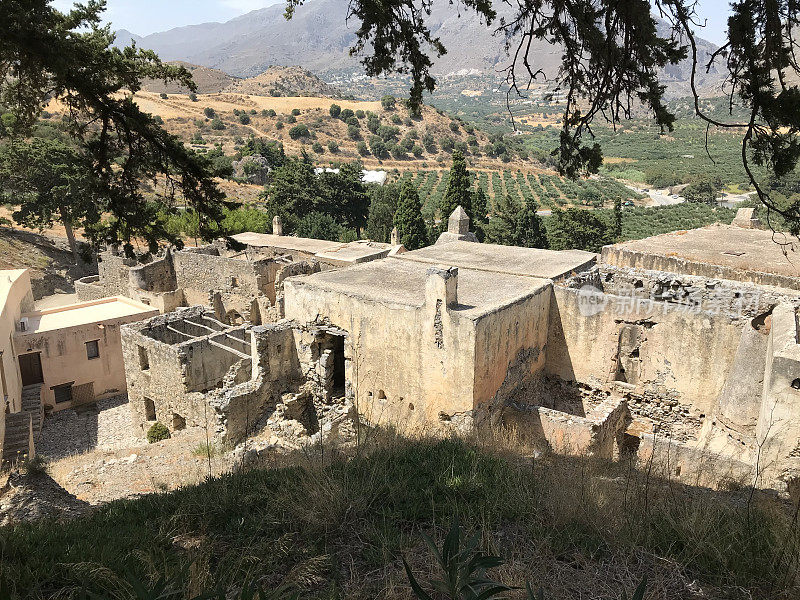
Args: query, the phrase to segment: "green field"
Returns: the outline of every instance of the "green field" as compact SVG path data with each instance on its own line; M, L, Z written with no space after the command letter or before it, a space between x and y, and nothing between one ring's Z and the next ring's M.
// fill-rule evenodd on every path
M519 170L507 170L503 171L476 171L472 173L476 186L484 191L490 199L490 209L495 198L506 194L520 201L535 201L541 209L581 205L594 207L611 206L616 198L626 199L637 199L641 196L617 181L607 178L572 181L553 174L541 173L524 173ZM423 205L423 213L428 219L434 214L447 186L448 170L423 170L398 174L396 180L400 183L411 182L417 189Z

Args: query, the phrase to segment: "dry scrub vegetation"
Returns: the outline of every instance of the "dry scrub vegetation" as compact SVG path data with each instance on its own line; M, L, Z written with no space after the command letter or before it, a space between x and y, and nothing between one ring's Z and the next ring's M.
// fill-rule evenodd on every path
M404 556L419 579L430 577L437 570L420 533L440 541L456 513L467 530L481 533L480 548L505 558L505 564L489 574L506 585L542 587L547 599L620 598L623 588L631 592L645 575L648 580L646 599L659 600L686 598L797 598L800 590L797 571L800 543L796 507L745 489L722 492L702 490L659 479L648 468L640 472L625 462L612 464L550 456L521 458L526 450L504 439L409 439L385 433L346 451L317 446L290 456L276 457L262 468L244 470L172 492L113 502L86 516L64 523L41 523L0 529L0 589L10 596L75 598L86 590L111 598L134 598L135 586L169 591L185 598L213 588L236 594L247 581L275 590L284 585L306 598L412 598L402 561ZM511 591L508 597L524 597L524 590Z

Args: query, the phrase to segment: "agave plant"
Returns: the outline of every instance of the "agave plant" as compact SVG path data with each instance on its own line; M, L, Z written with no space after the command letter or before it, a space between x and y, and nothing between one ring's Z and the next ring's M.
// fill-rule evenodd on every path
M432 540L423 533L423 538L431 550L442 573L442 577L428 580L425 585L438 597L450 600L489 600L499 597L513 588L486 577L486 571L504 563L500 557L486 554L477 549L480 534L476 534L465 541L457 516L443 542L441 552ZM403 561L410 584L415 595L420 600L434 600L432 596L426 591L414 575L404 557Z
M502 598L505 593L515 588L493 580L486 575L487 570L502 565L504 561L500 557L487 554L477 549L479 534L474 535L465 541L463 533L456 515L440 550L428 535L422 534L423 539L431 550L441 572L441 577L427 580L424 587L415 576L404 557L403 562L413 593L418 600L490 600ZM526 583L527 600L545 600L544 590L540 587L535 593L530 583ZM646 577L639 584L630 600L644 600ZM623 590L620 600L628 600L627 593Z

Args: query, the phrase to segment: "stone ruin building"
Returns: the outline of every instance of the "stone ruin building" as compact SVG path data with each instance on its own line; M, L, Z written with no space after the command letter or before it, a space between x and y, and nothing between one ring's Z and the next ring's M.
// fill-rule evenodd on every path
M188 247L181 250L165 249L160 256L126 257L115 247L98 255L98 275L82 278L76 282L76 291L80 300L90 300L111 296L124 296L152 306L164 314L183 306L202 305L212 307L216 319L228 324L271 322L283 315L283 282L289 276L314 272L372 260L402 251L402 247L367 241L343 243L271 234L244 233L233 237L238 249L230 249L223 239L201 247ZM281 220L276 216L273 228L277 232L282 232Z
M605 247L600 255L579 251L551 251L471 242L466 216L456 210L444 235L432 246L407 253L381 246L364 259L364 247L303 240L257 234L238 235L252 264L288 256L292 265L315 260L316 266L295 271L276 286L277 273L264 276L256 298L267 297L271 311L253 309L243 298L236 320L212 301L222 290L210 288L202 305L183 308L123 328L123 351L134 425L141 433L156 419L175 429L191 425L206 426L221 438L237 443L277 414L300 422L309 435L353 417L368 425L391 424L407 432L503 425L551 451L613 459L626 454L643 463L657 458L670 476L693 484L718 486L733 480L796 494L800 473L800 346L796 313L800 302L800 276L752 215L740 215L736 225L703 227ZM173 252L176 278L183 255Z

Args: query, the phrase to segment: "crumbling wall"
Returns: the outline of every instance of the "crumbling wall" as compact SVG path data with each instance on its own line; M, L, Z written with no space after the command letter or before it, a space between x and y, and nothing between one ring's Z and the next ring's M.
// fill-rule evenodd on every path
M252 327L250 331L252 351L252 366L251 375L247 380L238 383L226 381L221 389L213 391L208 398L208 403L214 411L217 425L215 433L224 439L235 443L247 436L261 420L273 410L284 394L297 390L303 380L296 345L296 330L291 323L285 321L281 323Z
M169 322L171 315L163 315L144 322L122 327L122 347L132 424L139 435L145 435L149 427L157 420L168 426L173 414L180 414L191 425L205 425L202 407L197 400L186 396L184 382L185 365L183 361L184 357L176 346L143 334L142 329L147 325L156 326Z
M104 284L101 280L98 274L93 276L89 276L79 279L74 282L75 290L77 298L81 302L96 300L109 296L109 294Z
M525 440L538 444L543 444L551 451L561 454L612 459L618 452L618 442L631 418L625 401L617 397L605 400L585 416L579 416L540 406L522 405L515 403L504 408L502 412L502 422Z
M539 287L535 294L483 315L475 324L474 402L476 407L487 404L501 405L523 393L532 376L544 367L548 332L548 323L551 300L552 285Z
M795 308L788 304L780 304L773 312L771 329L767 349L763 396L756 428L756 442L759 448L759 468L767 479L781 482L785 485L792 481L800 480L800 345L798 336L797 313Z
M129 269L129 285L131 290L139 290L149 292L168 292L176 289L176 280L171 252L167 250L164 257Z
M693 414L705 416L710 414L726 380L744 327L749 321L722 314L688 311L666 303L638 301L607 295L603 297L604 305L588 306L583 291L556 286L552 297L547 353L547 373L569 381L578 381L600 386L620 378L620 350L628 370L623 381L631 382L637 392L679 403L690 408ZM631 332L640 345L630 348Z
M681 442L659 433L643 433L638 436L636 454L636 462L639 467L648 471L655 477L674 480L690 485L715 489L745 486L756 483L756 471L753 464L707 451L691 442Z
M122 336L123 354L133 422L136 429L143 433L157 419L169 427L173 421L190 426L214 426L214 414L209 408L204 392L222 385L228 377L236 378L241 368L235 369L244 359L249 370L250 355L249 344L244 343L246 333L243 328L227 328L203 319L206 309L199 306L183 309L123 328ZM220 343L232 347L236 352L220 347Z
M282 264L275 274L272 301L275 308L275 312L276 320L284 317L286 313L285 308L285 299L284 282L289 277L300 275L307 275L320 272L321 268L320 263L314 260L304 260L304 261Z
M755 317L768 312L780 302L788 302L800 306L800 293L787 289L701 276L696 276L602 264L574 276L566 282L566 286L578 289L585 285L591 285L607 294L672 304L698 312L703 311L741 315L745 317Z
M352 384L358 411L370 423L389 422L412 428L425 427L439 420L440 414L453 415L471 412L473 408L475 334L474 322L460 317L457 302L453 303L448 292L454 284L452 273L435 274L424 305L415 307L404 304L371 300L357 295L303 285L303 278L285 281L286 317L305 325L328 324L348 332L344 355L350 367L346 377Z
M721 280L744 281L763 286L771 286L796 290L800 289L800 278L780 274L761 272L754 270L742 270L731 267L692 261L675 256L667 256L641 252L627 249L619 245L611 245L602 247L601 256L601 262L608 265L626 268L634 268L644 270L686 274Z
M136 260L119 255L111 251L107 251L98 255L98 269L100 280L107 293L106 296L111 296L115 295L128 296L129 292L129 270L138 264Z

